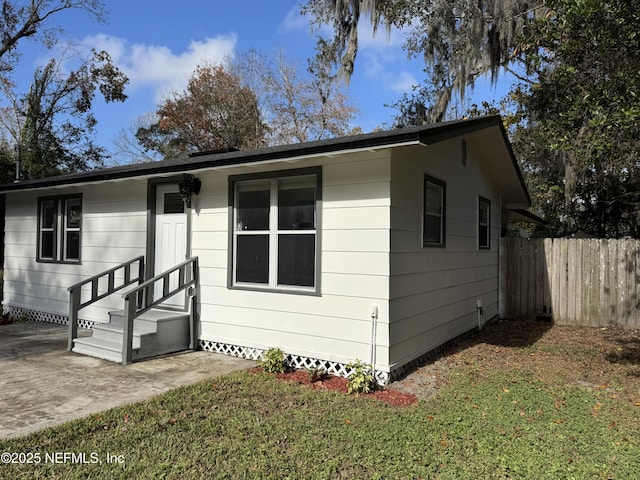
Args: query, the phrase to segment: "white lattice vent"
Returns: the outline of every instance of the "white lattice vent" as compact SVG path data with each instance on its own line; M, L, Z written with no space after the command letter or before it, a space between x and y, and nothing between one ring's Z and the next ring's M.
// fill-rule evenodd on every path
M199 343L201 350L224 354L232 356L254 360L259 360L265 350L228 344L211 341L201 341Z
M4 313L9 315L14 318L23 319L36 322L52 323L62 325L68 325L68 317L63 315L40 311L9 305L4 305ZM91 329L95 322L87 320L79 319L78 322L78 327L85 329Z
M343 363L314 358L299 355L287 354L285 359L288 365L296 369L306 369L321 368L328 374L334 375L346 378L352 371ZM202 350L255 360L260 360L265 350L262 349L226 344L218 342L200 340L199 344ZM389 372L375 371L374 374L377 383L382 386L386 385L389 381Z

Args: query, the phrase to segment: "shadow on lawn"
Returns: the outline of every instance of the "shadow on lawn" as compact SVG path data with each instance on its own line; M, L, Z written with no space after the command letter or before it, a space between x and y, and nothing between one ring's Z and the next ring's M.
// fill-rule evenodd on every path
M626 330L617 330L608 331L604 337L614 345L612 349L607 352L606 358L610 363L636 367L630 372L633 376L640 377L640 334L638 331Z
M531 346L537 342L552 326L551 321L532 321L510 320L499 320L488 324L480 331L469 337L469 340L474 343L484 343L497 346L506 347L523 348Z
M524 348L534 345L552 326L552 322L542 321L498 320L486 324L481 331L475 329L449 341L405 366L404 370L395 380L402 381L418 370L431 367L437 369L438 364L443 361L449 356L481 344L515 348Z

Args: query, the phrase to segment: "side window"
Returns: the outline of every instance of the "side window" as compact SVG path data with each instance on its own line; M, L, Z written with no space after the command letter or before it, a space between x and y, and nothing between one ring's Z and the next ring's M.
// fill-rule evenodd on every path
M265 175L261 178L233 181L233 268L232 285L276 289L314 291L317 287L317 203L319 195L319 173L271 177Z
M58 222L57 217L58 206L56 200L41 200L39 203L39 230L38 253L38 259L51 261L55 260L57 229Z
M489 249L490 247L490 200L481 197L479 198L478 219L478 247L481 249Z
M79 195L54 198L43 198L38 200L38 233L37 260L45 262L80 263L82 211L82 199Z
M446 183L428 175L424 176L424 203L423 236L423 246L428 247L444 247L446 235Z

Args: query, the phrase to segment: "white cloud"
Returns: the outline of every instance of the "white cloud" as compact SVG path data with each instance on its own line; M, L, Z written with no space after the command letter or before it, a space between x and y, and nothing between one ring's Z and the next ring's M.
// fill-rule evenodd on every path
M410 92L413 86L419 84L415 76L403 68L411 64L402 48L406 40L406 30L393 27L388 31L384 24L380 24L375 33L373 27L367 18L363 18L358 27L358 41L359 49L356 62L356 73L361 72L364 77L379 84L384 89L402 93ZM279 27L280 32L310 32L310 18L300 14L298 6L290 9ZM328 25L324 25L314 34L319 34L326 38L331 38L333 31Z
M303 30L310 30L310 17L306 15L301 15L299 6L295 6L290 9L278 28L279 31L290 32L295 32Z
M233 55L237 39L235 34L222 35L202 40L192 40L185 50L177 53L162 45L130 44L120 38L101 34L84 38L82 44L87 50L91 48L108 51L114 61L130 79L129 87L130 91L142 88L151 88L155 93L154 97L158 100L169 91L185 89L188 79L198 64L207 63L219 64L226 58Z
M404 35L403 31L393 27L389 32L384 24L379 25L375 33L370 22L366 22L358 24L358 38L359 48L366 50L387 51L397 53L401 48L405 41Z
M415 86L421 83L409 72L405 71L401 71L396 74L389 74L387 80L388 88L394 91L401 93L408 93L412 91L414 86Z

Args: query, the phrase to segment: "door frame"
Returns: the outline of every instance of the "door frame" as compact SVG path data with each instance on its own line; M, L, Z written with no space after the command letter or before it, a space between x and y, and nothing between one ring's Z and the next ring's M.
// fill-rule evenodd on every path
M183 180L183 175L175 175L167 177L148 179L147 188L147 230L146 249L145 272L145 280L152 278L155 274L155 254L156 250L155 246L156 236L156 222L157 208L156 206L157 186L167 184L176 184ZM187 258L191 258L191 239L192 227L191 208L185 206L186 218L186 254Z

